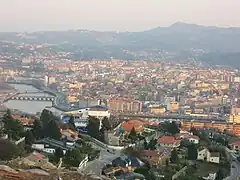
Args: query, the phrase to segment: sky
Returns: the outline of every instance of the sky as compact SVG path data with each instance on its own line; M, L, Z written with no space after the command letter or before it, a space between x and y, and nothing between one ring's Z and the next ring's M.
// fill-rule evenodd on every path
M84 29L106 31L106 30L123 31L140 31L161 26L168 26L179 21L183 22L209 26L234 27L240 27L240 0L0 0L0 31L31 31L54 30Z

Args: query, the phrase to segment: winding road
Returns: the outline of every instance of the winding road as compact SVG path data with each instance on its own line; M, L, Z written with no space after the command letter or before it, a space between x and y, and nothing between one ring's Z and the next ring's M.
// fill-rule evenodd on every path
M236 157L235 153L231 152L230 154L232 158L231 168L231 172L230 176L225 179L226 180L238 180L238 179L240 176L240 163L237 159L237 155Z

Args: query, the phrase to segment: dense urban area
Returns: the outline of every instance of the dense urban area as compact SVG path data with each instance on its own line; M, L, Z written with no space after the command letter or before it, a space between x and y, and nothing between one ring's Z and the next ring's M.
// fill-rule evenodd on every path
M237 180L240 175L240 72L240 68L209 65L193 58L176 63L177 56L165 50L156 56L156 49L147 53L137 50L133 52L131 48L122 50L126 54L134 56L132 60L125 58L116 58L110 53L111 57L91 57L85 58L84 53L90 53L92 49L82 50L78 49L77 56L72 51L73 46L63 42L59 46L41 42L40 38L36 39L36 34L17 33L8 35L9 40L0 40L0 165L0 179L107 179L180 180L223 180ZM192 48L191 52L195 57L204 52L201 48ZM111 50L107 49L104 53L108 54ZM80 31L85 34L90 32ZM174 61L169 60L174 56Z

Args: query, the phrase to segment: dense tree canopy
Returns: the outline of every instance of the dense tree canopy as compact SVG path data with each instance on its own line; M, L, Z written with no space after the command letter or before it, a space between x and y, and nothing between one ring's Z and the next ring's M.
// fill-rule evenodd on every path
M135 142L137 139L137 134L134 127L133 127L131 131L128 136L128 138L132 141L130 142Z
M14 119L13 118L11 114L11 112L9 109L4 116L3 118L4 126L4 133L7 134L8 134L9 138L14 140L18 140L20 138L24 136L24 129L22 125L18 120Z
M102 121L102 126L107 130L111 130L112 128L111 123L110 123L108 118L106 117L104 117Z
M157 149L156 148L157 143L157 139L151 139L148 144L145 138L144 143L144 149L153 150Z
M178 153L176 149L173 149L171 153L171 155L170 159L172 163L177 163L179 160Z
M197 158L197 156L198 154L196 145L192 144L191 143L188 147L188 160L196 160Z
M175 135L180 132L179 126L176 122L172 121L174 122L167 122L161 123L159 128L160 128L159 130L164 132L167 133L172 134L170 135Z
M87 130L88 128L88 133L91 137L98 138L100 133L100 128L99 130L100 126L100 122L99 119L95 118L96 117L89 116L88 121Z
M52 113L52 112L45 109L44 109L41 114L40 120L40 124L39 122L36 122L35 127L38 129L34 129L35 133L41 133L39 134L40 136L43 135L45 137L49 137L58 140L62 137L61 136L60 129L56 121L56 119Z

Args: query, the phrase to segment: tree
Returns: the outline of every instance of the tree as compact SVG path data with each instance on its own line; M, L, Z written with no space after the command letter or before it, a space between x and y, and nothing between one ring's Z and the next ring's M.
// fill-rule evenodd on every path
M55 151L54 155L55 155L57 161L59 161L61 157L62 158L64 156L63 152L61 148L57 148Z
M198 153L197 150L196 146L193 144L192 144L188 146L188 160L196 160L197 158Z
M225 177L223 173L223 170L221 169L219 169L216 175L216 180L223 180Z
M148 149L148 144L145 138L144 140L144 149Z
M69 123L68 123L73 131L74 130L76 129L76 128L74 120L74 116L70 116Z
M111 124L110 123L108 118L106 117L104 117L102 121L102 126L107 130L111 130L112 128Z
M44 109L41 114L40 119L41 123L42 122L44 129L47 125L48 126L49 123L52 119L53 121L54 116L53 116L52 112L45 109Z
M45 130L47 137L54 138L52 139L60 140L61 136L60 128L59 127L55 121L53 120L54 121L50 121L48 125L45 129Z
M148 145L148 149L153 150L157 149L156 148L157 143L157 139L151 139Z
M141 167L137 168L133 171L136 173L142 174L146 179L147 180L155 180L155 177L150 169L151 168L145 167Z
M64 163L70 165L68 166L78 167L80 162L85 158L85 155L80 152L80 150L75 148L76 149L74 149L67 151L65 155L63 161L64 159Z
M59 127L55 120L56 119L53 115L52 112L45 109L41 112L40 123L36 121L35 125L33 126L38 129L34 129L34 132L38 134L38 136L43 137L49 137L58 140L61 138L60 128Z
M100 124L100 123L99 119L95 118L96 117L89 116L88 119L88 123L87 127L88 133L91 137L95 138L99 138L98 137L100 133L100 128L99 130Z
M11 116L11 111L9 110L8 109L6 113L3 117L4 127L4 133L7 134L8 134L9 138L13 139L14 140L18 140L19 138L24 136L24 129L21 123L17 120L13 119L12 114Z
M174 121L172 122L171 122L168 128L168 132L172 134L173 135L175 135L180 132L180 131L179 127L175 121Z
M32 145L34 143L35 139L35 138L32 131L27 131L25 135L25 143L28 145Z
M33 124L33 135L34 135L36 139L40 139L44 136L43 133L43 128L42 124L39 120L35 120Z
M170 133L171 135L175 135L180 132L180 131L179 127L177 123L173 121L174 122L169 123L171 122L165 122L160 124L159 129L159 131L163 131L165 133Z
M133 142L137 140L137 134L134 127L133 127L130 133L129 134L128 138Z
M178 157L178 153L176 149L174 148L171 153L171 155L170 159L172 163L177 163L179 159Z
M200 136L200 134L198 130L196 128L192 127L190 131L193 135Z

